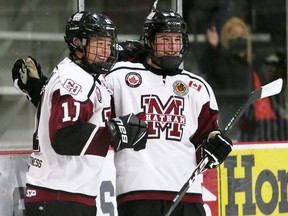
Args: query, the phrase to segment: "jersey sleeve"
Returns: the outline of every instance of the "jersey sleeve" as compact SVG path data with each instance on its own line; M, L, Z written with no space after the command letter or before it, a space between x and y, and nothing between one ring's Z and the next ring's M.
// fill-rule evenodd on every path
M206 98L201 105L201 109L199 114L198 117L198 127L194 134L191 138L191 142L194 143L195 147L197 148L211 131L220 129L219 128L218 122L219 112L217 102L213 91L210 85L204 81L205 87L204 89L203 87L204 93L202 97L202 98Z
M52 146L57 153L63 155L78 155L89 154L105 156L108 150L110 141L110 137L105 128L105 121L107 120L102 117L102 111L104 108L102 104L96 102L95 96L90 94L95 94L96 90L95 83L89 74L85 77L85 73L80 79L78 74L77 76L72 72L68 75L64 73L60 75L60 88L54 91L51 100L51 104L49 124L50 139L52 144Z

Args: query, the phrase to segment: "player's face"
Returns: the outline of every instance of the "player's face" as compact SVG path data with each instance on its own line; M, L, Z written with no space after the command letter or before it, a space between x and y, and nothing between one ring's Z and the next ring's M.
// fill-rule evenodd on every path
M179 56L182 48L183 43L182 40L182 34L180 33L157 33L155 37L154 44L153 42L152 47L154 51L154 55L158 57L169 56Z
M91 37L89 43L87 47L87 51L86 60L87 60L89 64L108 61L107 60L111 53L112 40L108 37Z

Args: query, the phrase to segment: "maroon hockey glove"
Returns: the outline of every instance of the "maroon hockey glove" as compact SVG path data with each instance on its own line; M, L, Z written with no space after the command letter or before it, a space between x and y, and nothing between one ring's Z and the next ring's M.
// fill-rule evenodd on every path
M232 150L232 145L233 147L232 141L224 134L219 131L213 131L209 133L208 138L204 141L202 145L203 155L205 158L206 156L209 158L209 162L206 168L212 169L218 167L227 157Z
M127 114L129 115L114 118L109 121L108 123L108 127L112 136L113 140L113 145L114 149L116 152L126 148L131 148L136 151L138 151L145 148L148 135L148 131L147 124L143 121L133 114Z
M40 92L43 86L47 79L42 73L40 64L33 58L30 55L26 60L24 59L17 59L14 64L12 70L12 77L14 86L20 91L21 91L36 107L40 99Z

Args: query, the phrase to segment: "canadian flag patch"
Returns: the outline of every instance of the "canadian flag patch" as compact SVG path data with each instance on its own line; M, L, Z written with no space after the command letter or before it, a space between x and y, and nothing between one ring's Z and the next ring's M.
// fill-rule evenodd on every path
M191 80L189 83L189 87L191 87L197 90L197 91L201 91L200 90L202 87L202 85L196 82Z

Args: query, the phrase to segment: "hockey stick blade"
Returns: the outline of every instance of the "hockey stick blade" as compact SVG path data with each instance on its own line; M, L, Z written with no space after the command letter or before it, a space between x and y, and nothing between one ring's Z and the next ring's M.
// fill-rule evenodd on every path
M224 133L227 134L232 128L250 105L257 100L260 99L278 94L281 90L283 85L283 80L280 78L276 80L267 84L252 92L249 96L245 104L241 106L228 123L224 130ZM209 161L208 157L204 157L199 163L198 165L188 180L182 187L168 207L164 213L163 216L170 216L170 215L176 207L198 175L207 170L205 168Z
M224 129L224 131L227 135L230 132L233 127L238 121L243 114L252 103L259 99L260 99L278 94L279 94L282 89L283 83L283 79L280 78L267 84L252 92L248 98L248 99L245 104L242 105L237 111L228 123Z
M261 97L259 98L263 98L275 95L280 93L282 89L283 83L283 79L280 78L276 80L267 84L267 85L262 86L262 90Z

